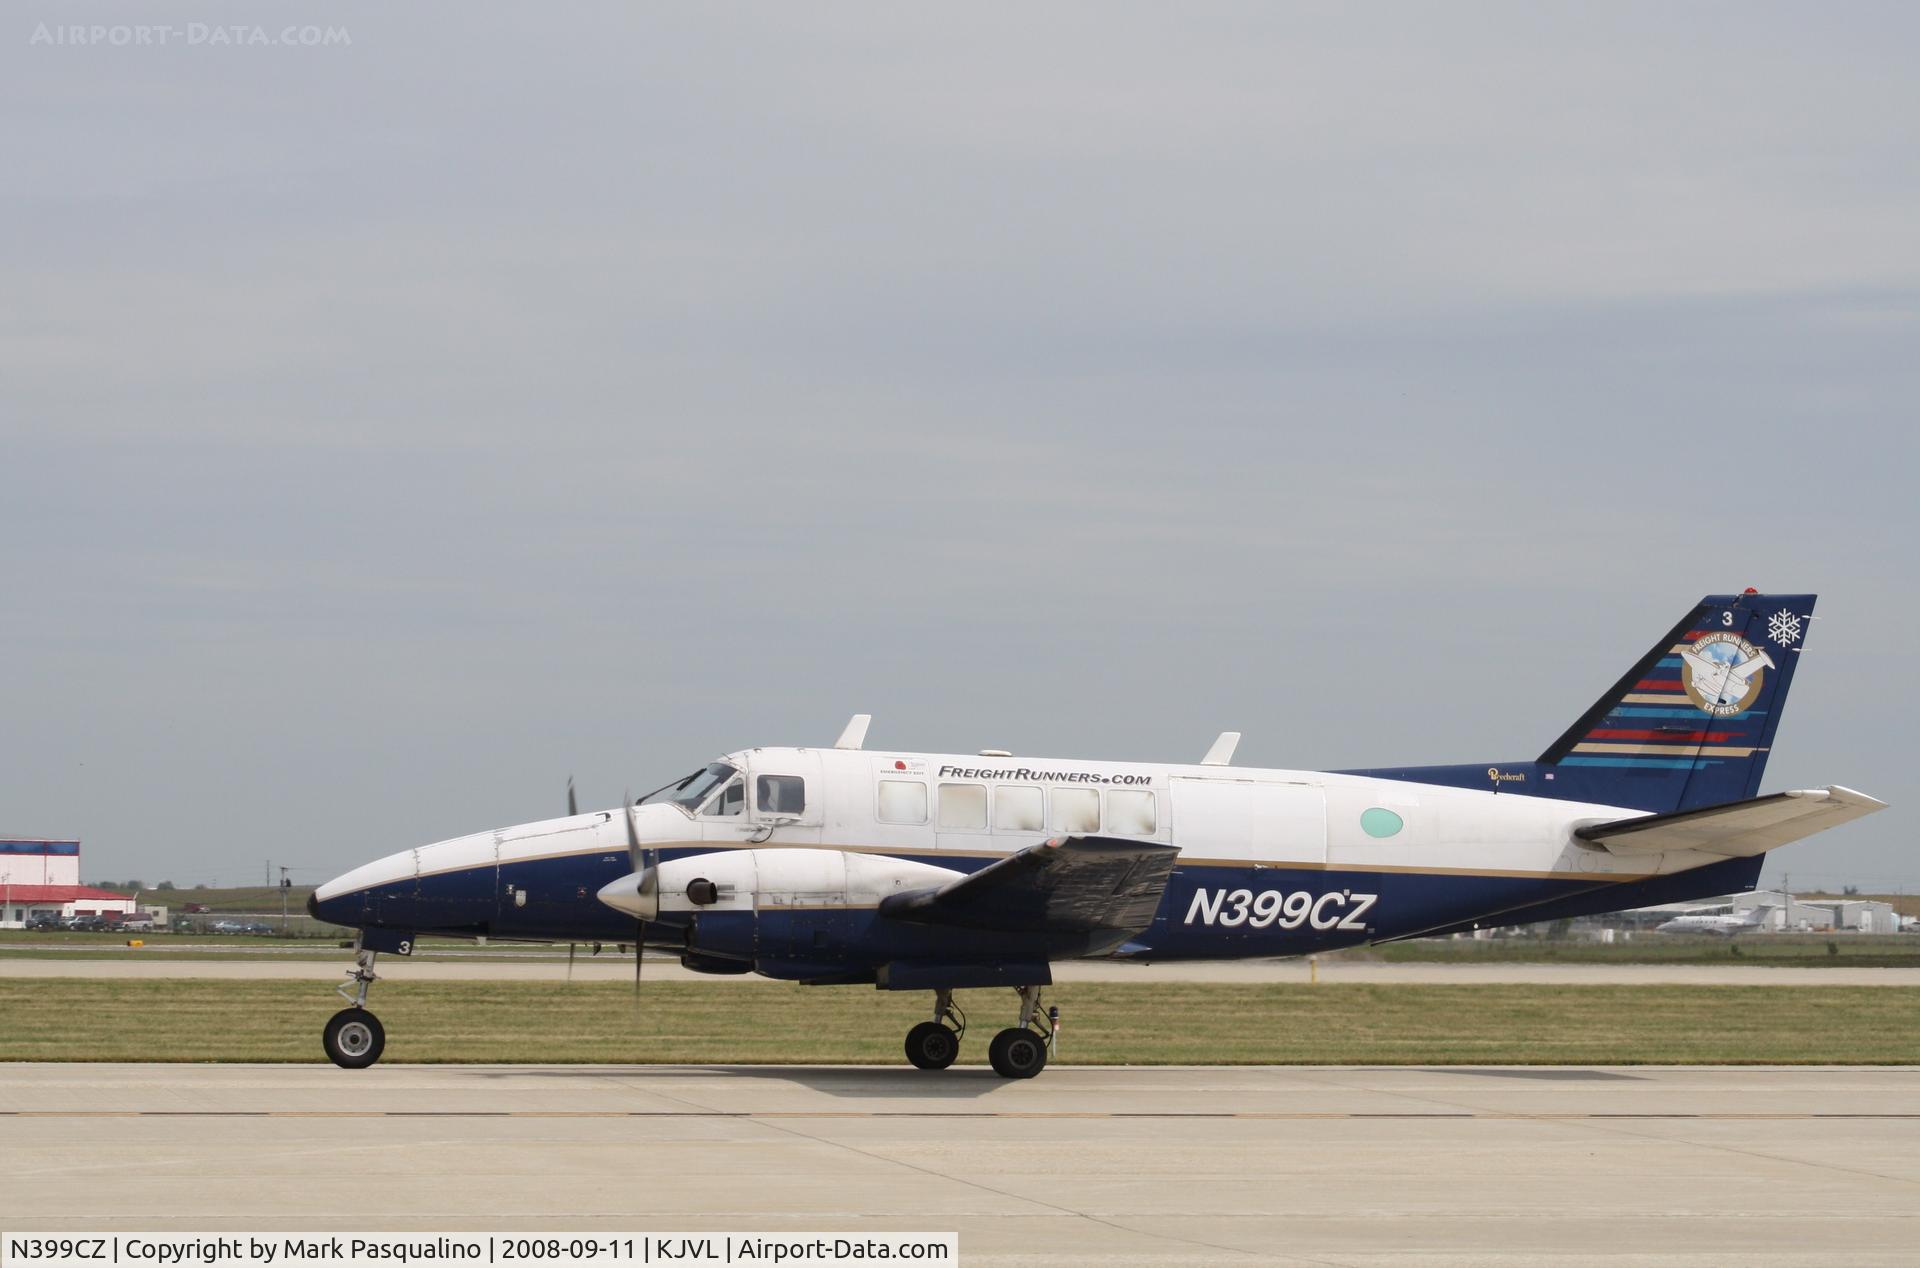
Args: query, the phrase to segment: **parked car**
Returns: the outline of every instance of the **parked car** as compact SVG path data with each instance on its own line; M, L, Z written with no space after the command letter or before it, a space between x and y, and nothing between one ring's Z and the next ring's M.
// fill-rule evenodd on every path
M275 932L272 926L263 922L249 922L243 928L243 932L250 934L263 935L270 935Z
M80 932L107 932L111 927L106 919L99 915L77 915L67 922L66 928L71 931Z
M64 926L62 920L58 915L48 914L41 914L35 916L26 923L26 929L33 931L61 930Z
M243 922L231 920L222 920L213 922L208 931L215 934L241 934L249 931L247 925Z
M152 932L155 927L154 922L150 917L142 916L125 918L118 926L120 930L128 932Z

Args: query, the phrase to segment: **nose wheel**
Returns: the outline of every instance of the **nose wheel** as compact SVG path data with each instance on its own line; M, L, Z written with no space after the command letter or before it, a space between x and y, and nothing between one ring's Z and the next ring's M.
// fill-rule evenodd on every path
M373 967L377 953L361 949L356 955L355 967L347 973L349 981L335 988L350 1006L332 1015L323 1030L323 1048L330 1061L344 1069L361 1069L373 1065L383 1053L385 1041L384 1026L365 1006L369 988L376 977Z
M361 1069L372 1065L383 1053L385 1040L384 1028L375 1015L363 1008L351 1007L340 1011L330 1018L323 1031L323 1046L330 1061L345 1069Z

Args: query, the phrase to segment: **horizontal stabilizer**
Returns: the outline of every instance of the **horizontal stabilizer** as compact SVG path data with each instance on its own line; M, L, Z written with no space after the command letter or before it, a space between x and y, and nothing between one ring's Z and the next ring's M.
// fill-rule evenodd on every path
M1822 789L1795 790L1722 805L1613 821L1576 830L1575 836L1617 854L1647 854L1689 850L1731 857L1752 857L1885 808L1886 803L1840 785Z
M1007 856L980 870L934 889L893 895L881 901L881 915L911 922L993 930L1041 932L1141 931L1151 925L1178 854L1175 848L1150 842L1094 836L1071 836L1052 839Z

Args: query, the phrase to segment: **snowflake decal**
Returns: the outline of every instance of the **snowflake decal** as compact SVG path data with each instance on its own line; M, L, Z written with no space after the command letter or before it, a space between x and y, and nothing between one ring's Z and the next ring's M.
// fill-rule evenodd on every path
M1786 646L1796 643L1802 635L1802 622L1799 616L1784 609L1773 614L1769 622L1769 636L1775 643Z

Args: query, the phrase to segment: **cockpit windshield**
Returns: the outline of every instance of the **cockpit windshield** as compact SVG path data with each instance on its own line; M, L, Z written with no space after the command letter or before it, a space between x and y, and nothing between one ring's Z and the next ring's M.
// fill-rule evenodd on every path
M640 799L636 804L670 803L692 813L723 783L738 773L735 768L725 762L716 762Z

